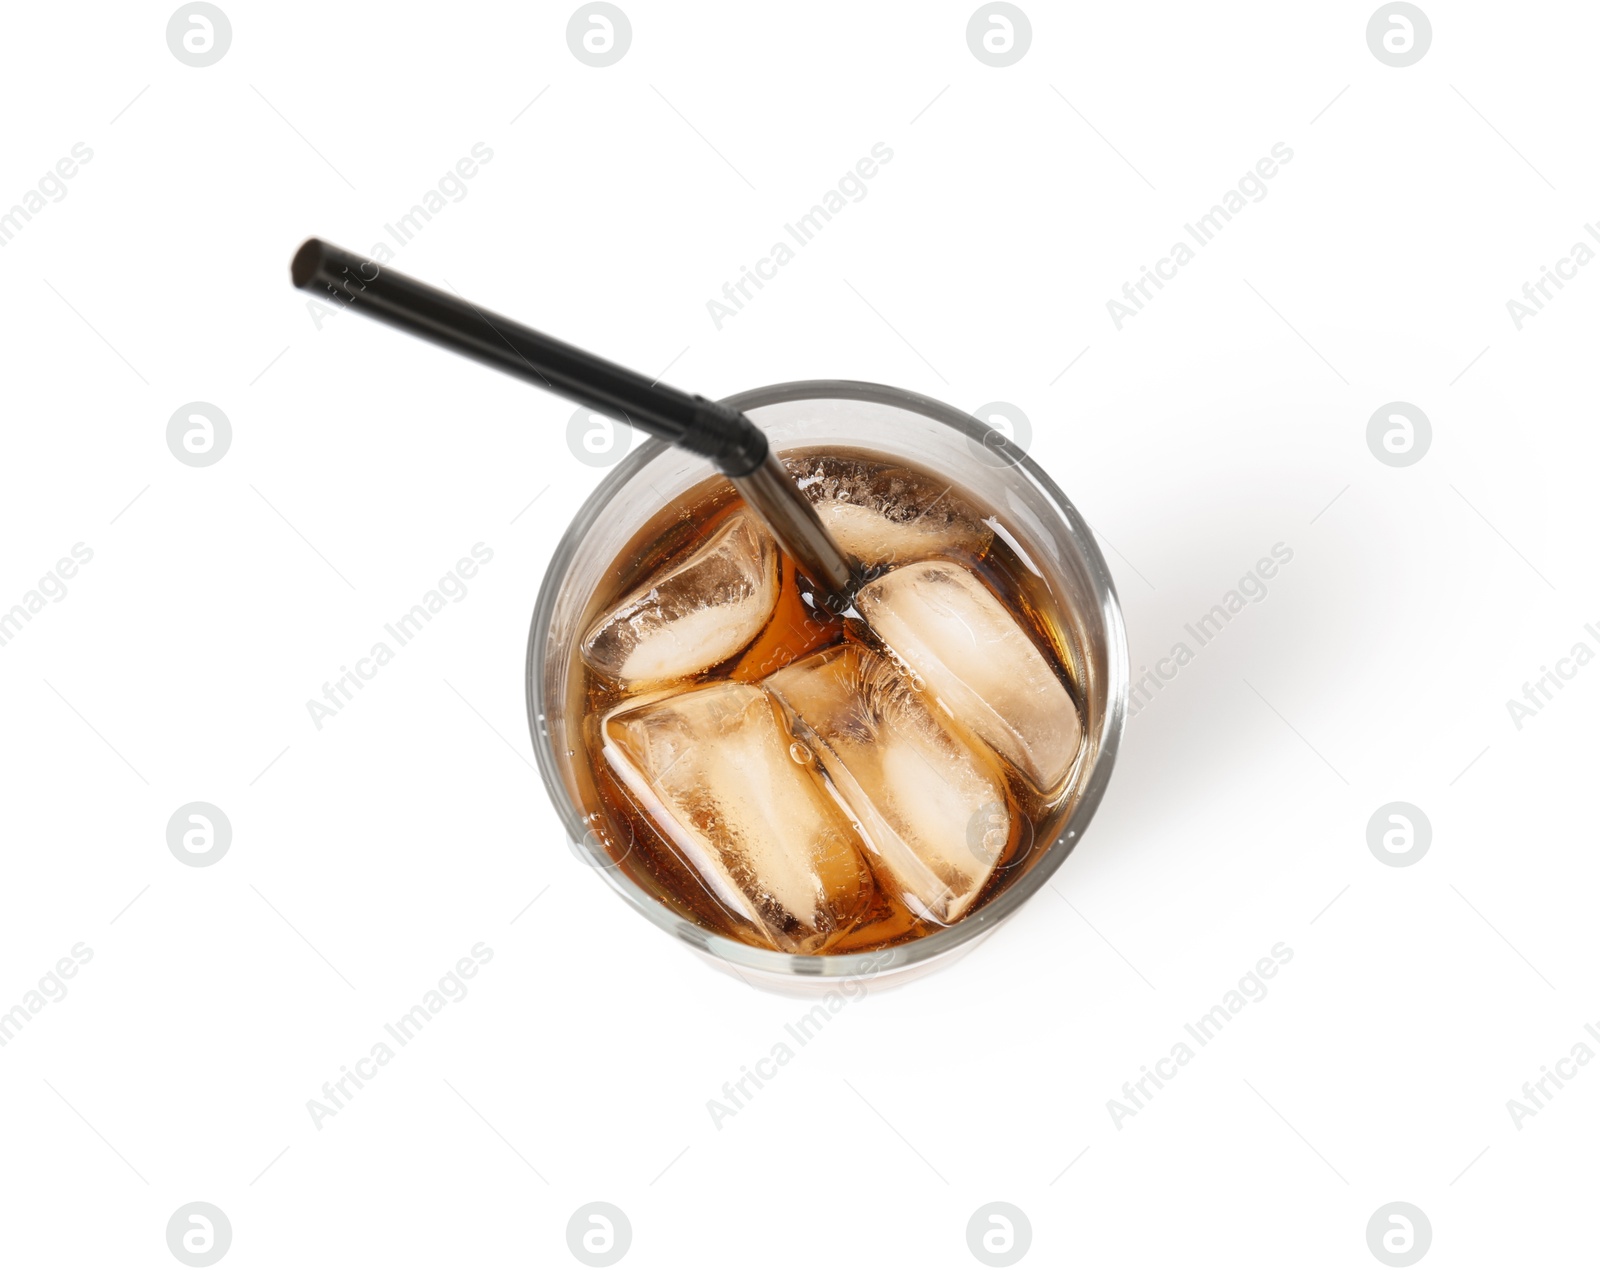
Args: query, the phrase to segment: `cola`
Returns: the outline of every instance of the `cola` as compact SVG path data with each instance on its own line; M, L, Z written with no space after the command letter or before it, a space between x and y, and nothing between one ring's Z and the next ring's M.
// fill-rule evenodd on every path
M591 839L654 897L704 929L753 945L799 955L855 953L887 948L972 918L1024 870L1035 845L1052 842L1069 808L1085 750L1083 714L1062 602L1001 511L905 459L840 446L789 449L780 457L863 580L850 607L835 613L723 477L705 479L663 507L619 553L589 601L570 667L583 713L580 735L589 775Z

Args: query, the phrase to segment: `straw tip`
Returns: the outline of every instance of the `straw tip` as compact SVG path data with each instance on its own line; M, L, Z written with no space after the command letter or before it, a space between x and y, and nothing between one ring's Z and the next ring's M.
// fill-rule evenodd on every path
M315 278L324 257L325 244L318 238L310 238L298 249L291 263L291 278L295 288L303 288Z

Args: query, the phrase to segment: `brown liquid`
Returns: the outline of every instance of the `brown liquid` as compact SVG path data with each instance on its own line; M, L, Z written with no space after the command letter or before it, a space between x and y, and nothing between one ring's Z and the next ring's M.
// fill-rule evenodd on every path
M637 884L681 916L705 929L759 947L772 947L767 938L743 917L729 912L613 775L601 754L600 719L636 694L584 664L574 651L574 674L581 684L584 713L581 742L593 783L587 817L602 848ZM754 641L740 653L673 688L673 692L722 680L756 683L794 661L847 640L878 648L870 631L856 616L838 617L811 603L812 587L788 556L779 552L780 587L774 614ZM618 557L585 614L585 626L651 577L698 551L744 503L727 479L716 476L689 490L653 518ZM894 562L936 557L966 566L978 575L1026 630L1077 703L1082 700L1059 598L998 532L977 547L945 547ZM1006 767L1006 793L1012 824L1009 840L975 905L957 921L965 921L1031 866L1060 830L1074 799L1082 755L1060 791L1045 800ZM923 513L936 504L939 515L1008 528L1005 519L943 480L904 461L865 451L830 448L787 451L782 458L792 471L825 471L829 459L874 466L877 478L900 494L912 489ZM865 916L851 929L834 936L821 951L826 954L869 951L898 944L942 928L912 912L891 889L878 886Z

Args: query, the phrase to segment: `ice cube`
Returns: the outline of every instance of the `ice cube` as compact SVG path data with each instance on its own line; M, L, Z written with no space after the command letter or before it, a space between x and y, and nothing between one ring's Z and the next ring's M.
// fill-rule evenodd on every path
M824 651L777 672L764 683L784 705L798 734L811 742L827 774L863 829L882 882L920 916L945 925L962 916L977 898L1009 837L1011 825L1001 770L993 756L966 743L933 713L902 671L885 658L854 643Z
M732 913L750 923L780 951L812 954L855 925L873 899L874 885L853 826L824 788L810 752L787 733L774 699L760 687L725 680L612 714L604 725L603 754L612 771L716 897Z
M843 549L867 566L894 565L960 550L980 557L992 539L993 531L948 483L895 464L841 455L804 455L784 458L785 464L815 506L821 521Z
M911 669L952 718L1010 762L1037 791L1048 795L1059 791L1079 751L1082 733L1078 711L1064 684L1025 630L975 574L964 567L945 561L926 561L894 569L860 590L856 606L883 644Z
M773 614L778 592L778 557L774 541L750 514L737 511L710 540L688 558L639 587L593 624L581 642L581 656L594 670L634 687L688 678L735 655L753 641Z

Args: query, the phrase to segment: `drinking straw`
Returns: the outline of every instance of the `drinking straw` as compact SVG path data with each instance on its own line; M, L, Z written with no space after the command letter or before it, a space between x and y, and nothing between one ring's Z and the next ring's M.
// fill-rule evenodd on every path
M636 427L672 444L706 457L727 476L818 590L817 600L839 609L848 603L854 586L852 565L824 527L808 498L793 482L758 427L739 410L675 389L480 307L455 294L431 287L385 266L312 237L299 248L290 267L294 285Z

